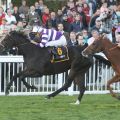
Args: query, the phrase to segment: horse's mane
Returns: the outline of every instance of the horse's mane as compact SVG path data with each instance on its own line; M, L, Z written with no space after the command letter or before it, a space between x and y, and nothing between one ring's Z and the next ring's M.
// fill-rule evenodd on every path
M25 32L19 31L12 31L10 32L11 36L12 34L16 36L16 34L18 38L23 38L29 41L28 36L23 33Z
M101 37L101 39L106 40L110 43L114 45L114 43L105 35L107 34L103 34Z

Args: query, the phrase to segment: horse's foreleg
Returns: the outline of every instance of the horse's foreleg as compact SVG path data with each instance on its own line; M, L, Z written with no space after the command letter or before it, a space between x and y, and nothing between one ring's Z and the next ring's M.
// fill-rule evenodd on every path
M114 83L119 82L120 76L116 75L113 77L113 78L107 81L107 88L110 92L113 98L114 97L118 99L119 97L115 94L117 93L114 93L110 85Z
M33 85L30 85L30 84L26 82L24 78L29 76L30 77L39 77L41 75L35 71L31 70L27 70L27 69L23 71L21 75L22 76L19 76L20 79L26 87L28 89L36 89L38 88Z
M78 84L80 93L79 92L78 98L75 104L80 104L81 101L84 94L86 88L85 87L85 78L83 79L78 79L80 80Z
M30 76L30 77L39 76L39 74L34 71L27 70L23 70L25 71L22 71L19 73L13 76L9 83L8 83L5 91L5 95L8 95L9 94L9 90L13 82L13 81L17 80L17 77L19 77L19 80L22 81L23 81L23 83L28 89L32 88L30 89L38 89L36 87L32 85L32 86L24 80L25 77Z
M7 85L6 89L5 90L5 95L8 95L9 94L9 90L13 82L14 81L18 78L16 77L20 75L18 74L16 74L16 76L15 74Z

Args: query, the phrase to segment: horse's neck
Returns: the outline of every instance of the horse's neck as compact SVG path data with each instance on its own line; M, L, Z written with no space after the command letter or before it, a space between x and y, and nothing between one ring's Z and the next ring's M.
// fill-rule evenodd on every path
M115 44L108 40L105 41L105 40L101 43L103 43L104 50L102 51L108 51L117 45L115 45Z
M108 40L105 41L104 39L103 44L103 48L104 46L103 52L106 56L109 60L109 58L111 50L115 49L116 45L110 41Z
M23 44L19 45L18 50L18 54L25 56L32 55L34 51L33 50L33 46L29 43L25 44Z

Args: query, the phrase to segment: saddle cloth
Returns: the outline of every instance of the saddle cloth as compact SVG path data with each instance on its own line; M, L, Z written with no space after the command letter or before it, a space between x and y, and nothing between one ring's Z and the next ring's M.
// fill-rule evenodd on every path
M63 46L59 47L53 47L53 49L51 51L52 54L51 63L60 62L64 61L69 60L68 52L68 48L66 46Z

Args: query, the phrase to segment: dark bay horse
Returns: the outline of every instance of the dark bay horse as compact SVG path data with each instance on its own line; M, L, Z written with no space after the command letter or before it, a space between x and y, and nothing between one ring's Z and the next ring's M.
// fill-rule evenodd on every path
M111 63L113 70L114 68L115 74L115 75L112 79L108 80L107 85L107 87L110 92L112 96L120 100L120 96L117 96L113 91L110 85L112 84L120 81L120 47L118 47L118 45L111 42L105 35L100 35L102 36L98 39L100 40L96 40L82 52L84 57L85 56L92 54L91 55L93 55L95 53L99 52L103 52Z
M31 86L23 79L26 77L41 77L44 75L52 75L64 72L70 69L70 71L65 84L59 89L51 94L47 95L47 98L50 98L55 96L59 93L63 91L68 89L73 81L74 80L79 78L79 82L78 80L77 83L80 88L80 93L78 97L78 103L80 102L85 91L85 86L84 81L85 83L84 76L84 75L92 64L92 59L90 58L83 57L81 54L81 49L83 49L79 46L74 46L68 47L68 50L69 60L63 61L64 62L51 63L51 55L49 51L50 48L41 48L31 43L30 42L27 37L27 36L22 33L18 32L12 31L3 38L0 43L0 52L11 48L14 46L18 48L18 53L19 55L23 55L24 61L24 70L19 73L18 73L12 77L12 78L8 84L5 91L6 95L9 94L9 90L14 80L15 82L18 76L19 80L23 82L23 83L27 88L36 89L36 87L35 86Z

